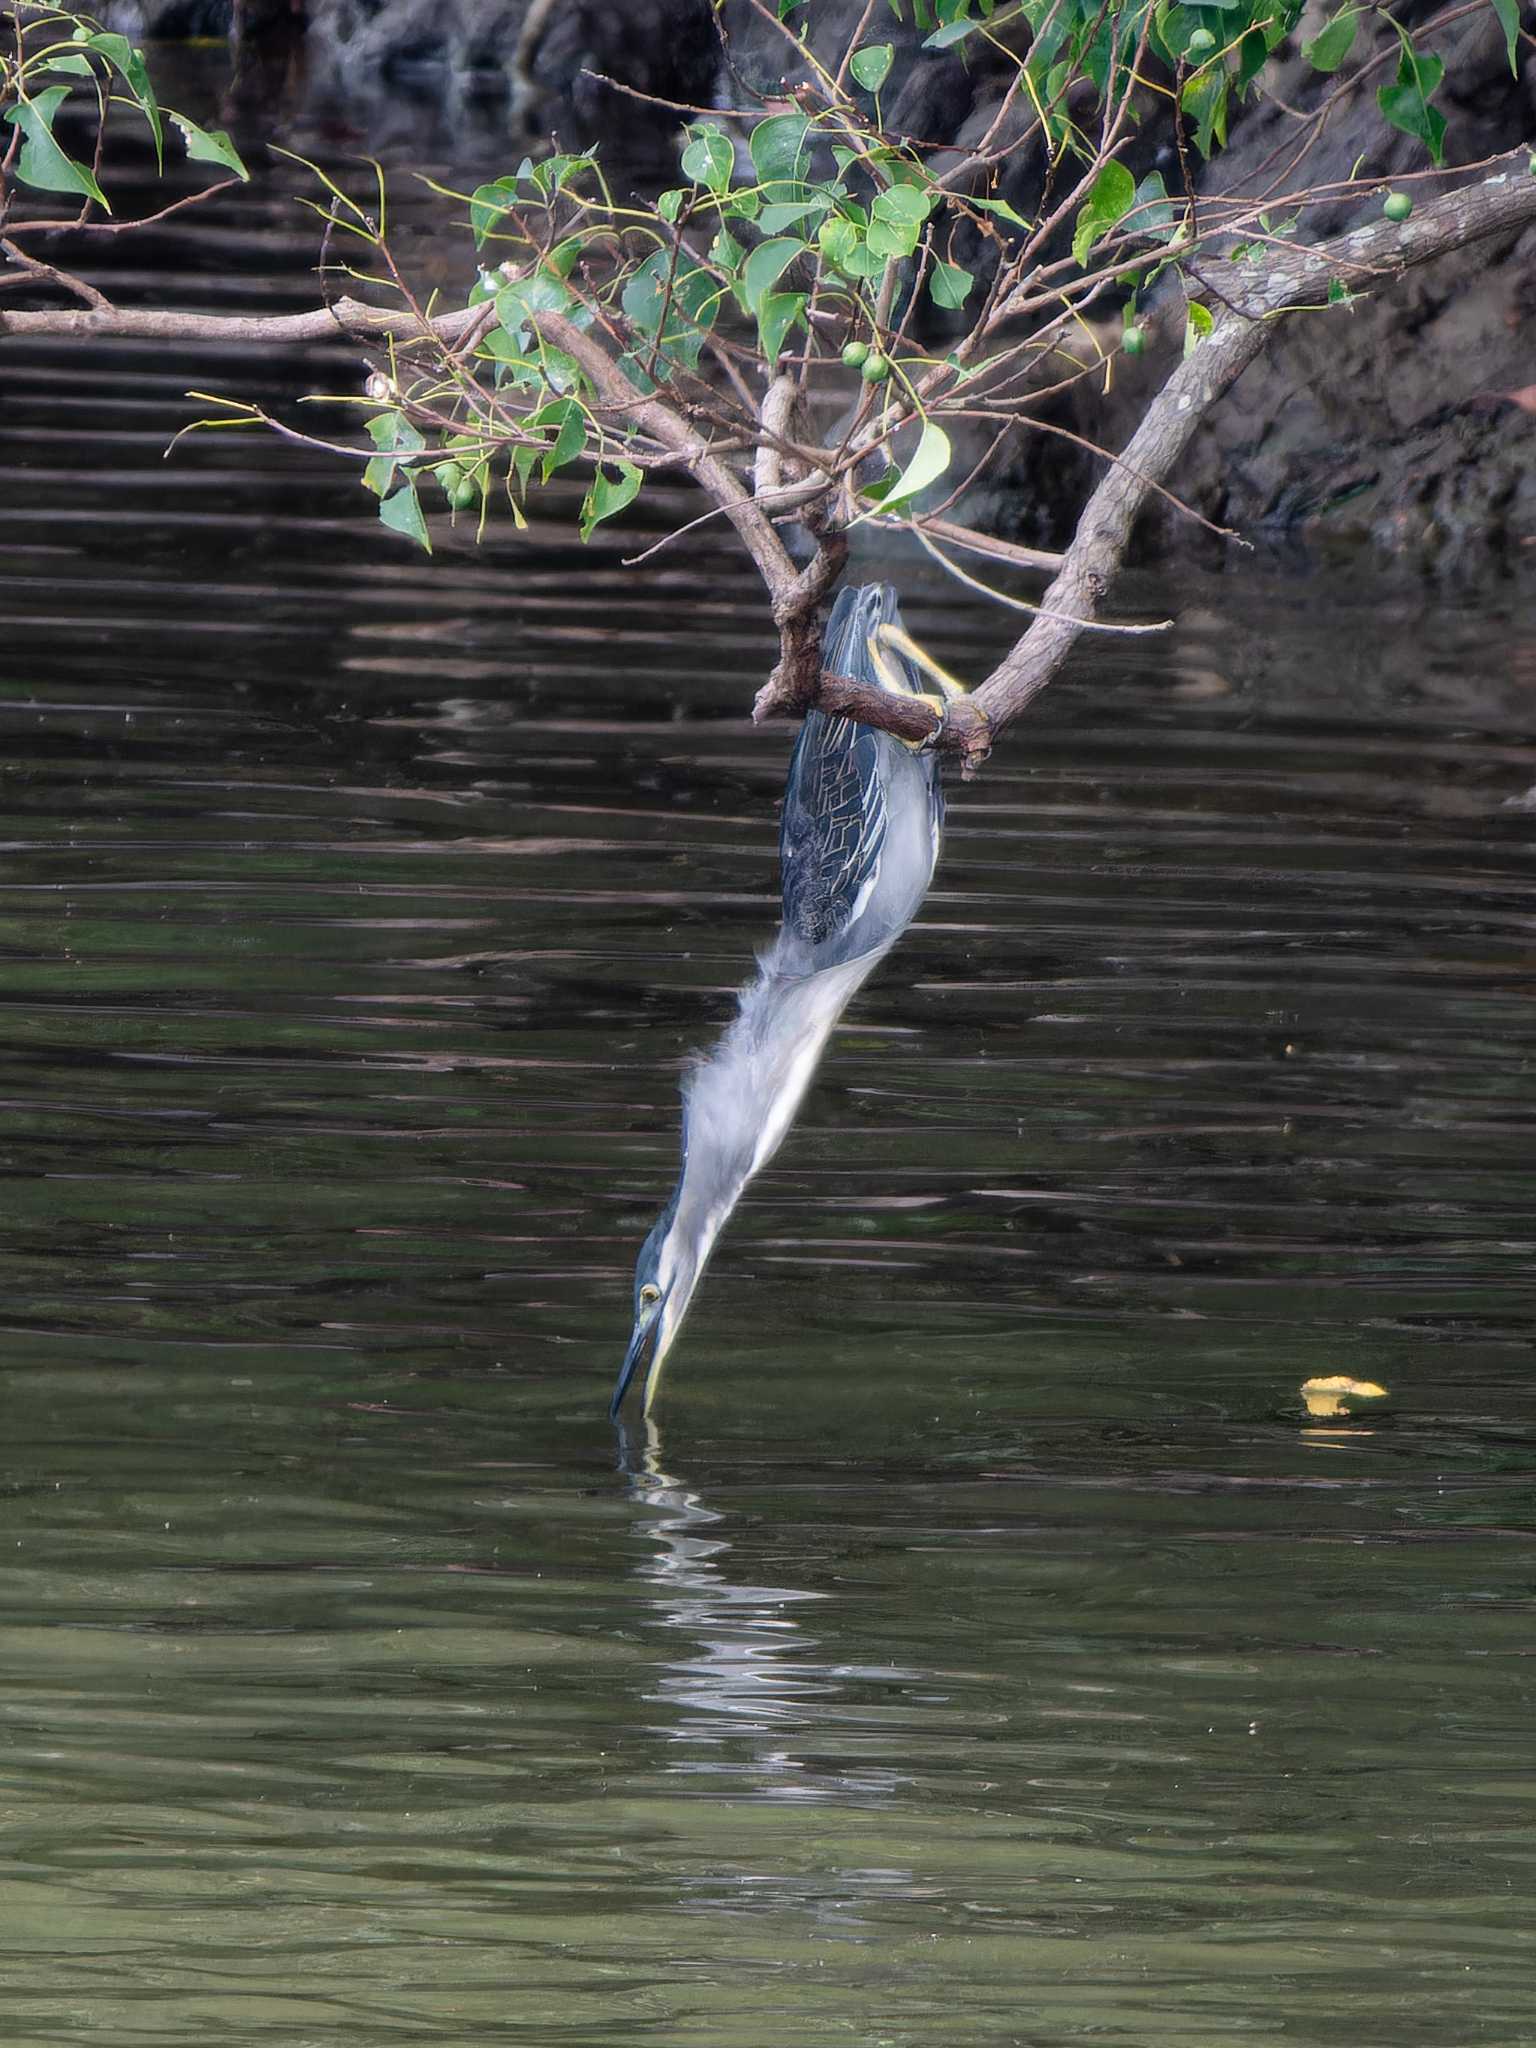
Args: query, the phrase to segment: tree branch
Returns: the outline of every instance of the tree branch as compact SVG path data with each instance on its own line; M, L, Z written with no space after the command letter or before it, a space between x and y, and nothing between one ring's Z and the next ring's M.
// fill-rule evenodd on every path
M846 560L847 542L842 532L817 532L817 550L807 568L798 571L765 508L677 412L657 397L641 396L617 362L595 341L558 313L540 313L529 316L542 334L577 361L602 401L621 411L675 456L733 525L756 564L769 593L774 621L780 631L780 658L758 703L770 697L776 707L802 706L815 691L821 674L819 607ZM814 508L806 506L806 523L816 532Z
M428 340L454 345L481 312L476 306L423 321L410 311L379 308L345 296L332 304L289 315L216 315L171 308L124 308L109 303L99 307L0 312L0 337L116 338L183 341L205 345L229 344L267 346L391 336L397 341Z
M799 574L767 516L742 483L679 414L658 397L642 395L611 356L600 344L558 313L539 312L529 316L541 333L579 364L601 402L622 413L678 458L708 495L728 517L756 563L772 599L777 622L781 604L792 604Z
M1314 246L1277 250L1256 264L1213 262L1208 266L1211 294L1220 291L1224 305L1212 334L1174 370L1125 449L1090 497L1059 573L1042 598L1044 611L975 692L973 706L984 712L994 733L1015 720L1057 675L1087 625L1092 622L1124 557L1135 519L1162 479L1172 471L1211 409L1275 336L1282 316L1302 307L1326 307L1329 283L1342 267L1386 277L1486 238L1536 223L1536 177L1529 173L1523 149L1504 171L1423 205L1406 223L1376 221ZM954 746L975 759L970 726L950 738L948 717L936 744Z
M809 568L799 571L765 511L734 472L680 414L659 397L640 394L608 349L556 312L539 312L530 317L542 334L581 365L601 405L619 413L677 459L733 525L754 560L768 590L781 638L781 659L773 678L786 703L801 702L816 683L816 608L841 569L847 546L840 535L825 535ZM429 319L414 311L379 308L345 296L331 305L292 315L229 316L170 309L127 309L103 302L80 308L0 312L0 337L120 338L266 346L390 337L397 345L424 340L449 349L461 344L484 315L478 306ZM824 495L827 484L811 484L808 496Z
M781 638L781 659L755 706L755 716L801 714L812 704L960 754L969 774L984 757L992 735L1018 717L1059 672L1082 633L1090 629L1127 549L1136 517L1184 453L1212 407L1268 345L1284 315L1304 307L1324 310L1332 280L1386 278L1493 235L1515 232L1536 222L1536 181L1521 150L1492 175L1425 204L1406 222L1375 221L1313 247L1280 246L1245 264L1211 259L1185 288L1219 307L1214 330L1173 373L1089 499L1064 558L1008 547L931 516L924 524L938 538L1056 574L1035 621L971 698L950 704L942 720L919 699L899 699L820 670L819 608L846 561L847 539L826 520L826 483L812 479L801 517L818 544L809 566L799 570L772 523L789 509L783 499L761 503L715 445L663 396L638 392L611 349L555 312L532 313L533 325L582 366L601 409L617 414L688 472L735 528L763 576ZM264 346L390 338L398 347L420 342L451 351L472 338L485 313L476 307L429 318L420 310L379 308L350 298L289 316L230 316L166 309L127 309L94 298L87 306L0 313L0 336L135 339ZM13 247L12 259L70 290L82 287ZM1151 324L1183 318L1182 300Z
M1505 170L1426 204L1405 223L1375 221L1312 247L1284 246L1254 265L1211 261L1202 291L1220 299L1223 311L1211 335L1173 372L1123 451L1088 500L1071 544L1041 602L1041 614L974 693L948 705L942 720L920 700L900 698L823 671L819 689L795 703L770 688L758 693L755 718L817 707L960 755L967 778L980 766L996 733L1019 717L1061 670L1080 636L1090 629L1127 549L1135 519L1190 444L1208 412L1273 339L1283 315L1306 307L1326 311L1329 283L1341 270L1378 277L1398 274L1490 236L1517 231L1536 222L1536 181L1522 149ZM941 534L945 522L928 521Z
M0 249L11 262L18 266L20 277L43 283L51 283L94 308L107 308L110 303L103 293L83 279L27 254L7 235L0 235ZM7 278L6 283L20 281L16 278Z

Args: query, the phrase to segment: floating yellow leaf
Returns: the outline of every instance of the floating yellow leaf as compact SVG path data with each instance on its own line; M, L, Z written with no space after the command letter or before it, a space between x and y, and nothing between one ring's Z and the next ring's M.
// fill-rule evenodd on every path
M1376 1382L1357 1380L1343 1374L1310 1379L1303 1383L1300 1390L1309 1416L1323 1418L1344 1416L1350 1412L1347 1403L1352 1400L1383 1400L1389 1398L1387 1389Z

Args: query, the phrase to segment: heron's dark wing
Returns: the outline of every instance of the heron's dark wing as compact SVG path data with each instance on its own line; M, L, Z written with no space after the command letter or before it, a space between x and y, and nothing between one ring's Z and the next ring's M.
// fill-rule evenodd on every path
M782 817L780 845L784 925L807 944L816 945L841 932L851 920L861 892L877 872L887 826L887 809L879 775L878 734L857 722L812 711L805 719L791 762Z

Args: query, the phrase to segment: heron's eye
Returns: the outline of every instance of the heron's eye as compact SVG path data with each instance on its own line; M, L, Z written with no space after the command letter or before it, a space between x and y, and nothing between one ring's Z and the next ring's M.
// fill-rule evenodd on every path
M660 1298L660 1289L653 1284L647 1283L640 1288L639 1299L642 1307L652 1307Z

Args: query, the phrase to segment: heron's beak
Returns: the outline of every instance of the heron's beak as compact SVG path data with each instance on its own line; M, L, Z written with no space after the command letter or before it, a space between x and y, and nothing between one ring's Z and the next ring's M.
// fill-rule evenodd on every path
M649 1351L653 1354L646 1368L647 1408L649 1404L649 1382L651 1373L659 1360L662 1348L658 1340L666 1297L662 1296L643 1310L636 1318L632 1334L610 1404L610 1418L616 1420L632 1381Z

